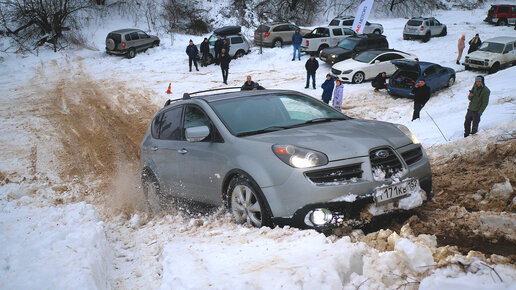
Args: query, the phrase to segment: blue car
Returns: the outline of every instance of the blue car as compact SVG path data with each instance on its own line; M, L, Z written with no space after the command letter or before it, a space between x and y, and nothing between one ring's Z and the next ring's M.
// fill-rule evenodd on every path
M388 92L390 95L402 97L413 98L414 96L412 90L415 84L422 78L426 80L426 85L430 87L432 93L445 87L449 87L453 85L455 81L455 70L451 68L441 66L437 64L428 62L422 62L411 60L394 60L390 62L395 65L398 69L390 78L387 87Z

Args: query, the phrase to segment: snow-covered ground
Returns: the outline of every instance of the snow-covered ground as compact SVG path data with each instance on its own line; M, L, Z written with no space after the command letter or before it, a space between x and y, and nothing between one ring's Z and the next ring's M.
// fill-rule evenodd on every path
M123 166L131 158L121 153L117 156L103 155L97 151L74 152L92 146L104 146L108 152L115 146L137 145L142 132L107 135L101 128L135 120L145 125L155 110L169 98L179 98L185 92L224 87L219 67L211 66L189 74L185 48L190 37L197 44L203 37L175 34L173 46L169 37L162 37L161 46L138 55L133 59L109 56L103 52L103 42L108 31L120 28L121 21L92 23L91 38L98 51L70 50L56 53L41 50L38 57L30 55L2 55L0 77L0 289L64 288L199 289L280 289L324 288L331 289L375 289L407 287L429 289L516 289L516 267L505 258L494 255L485 260L476 252L463 256L447 248L438 247L435 236L411 234L410 230L394 233L385 231L378 233L376 242L385 244L382 251L354 238L362 235L359 231L343 238L289 228L257 229L236 225L223 213L193 218L180 213L151 217L141 210L141 192L131 186L138 180L129 176L114 181L106 176L119 176L130 171L130 166ZM469 39L477 32L483 40L491 37L516 34L512 27L497 27L481 23L488 8L471 11L437 11L435 17L448 26L448 36L431 39L428 43L402 40L402 29L407 19L371 19L383 24L390 47L415 54L423 61L431 61L457 70L457 81L452 87L435 93L423 110L421 119L411 123L412 105L411 100L391 98L386 92L374 93L369 83L345 86L344 112L351 116L405 124L416 135L435 159L449 154L482 148L500 138L516 135L516 66L485 77L491 92L490 103L482 117L479 135L463 139L463 122L468 102L467 94L478 72L464 71L463 66L455 64L457 39L463 34ZM266 49L261 56L255 47L250 54L230 63L229 86L241 86L249 74L264 87L298 90L319 99L322 90L305 89L305 60L291 62L291 47ZM500 218L490 216L485 228L505 226L514 238L516 216L510 213ZM321 84L330 67L322 62L317 74L317 86ZM171 82L173 95L164 93ZM112 139L125 139L129 139L107 144ZM79 127L85 121L90 122L86 128ZM90 164L82 164L84 160L95 160ZM430 116L443 132L442 136ZM129 152L135 148L119 148Z

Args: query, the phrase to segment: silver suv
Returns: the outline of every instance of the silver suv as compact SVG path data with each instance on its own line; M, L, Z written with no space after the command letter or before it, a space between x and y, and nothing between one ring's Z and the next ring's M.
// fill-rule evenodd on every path
M218 93L207 95L199 93L185 94L183 99L168 102L154 116L141 144L141 173L143 189L152 211L159 211L172 198L181 198L212 205L227 207L237 223L247 223L253 226L291 225L301 228L329 229L354 221L360 224L365 216L376 216L392 211L407 210L418 206L433 196L430 165L427 155L412 133L404 126L379 121L352 119L320 101L299 92L287 90L262 90Z
M298 28L301 35L305 35L311 31L307 29L302 29L295 25L290 23L284 22L273 22L260 25L254 32L254 44L257 46L261 45L266 46L277 47L281 47L285 44L291 44L293 35Z
M107 54L121 55L125 55L129 58L133 58L137 52L144 51L149 48L159 46L160 40L157 36L148 35L144 31L137 29L120 29L122 30L111 31L107 36L105 41Z
M423 43L429 41L431 37L440 36L447 36L447 29L446 25L441 23L433 17L427 18L417 17L409 19L404 27L403 34L403 39L422 39Z

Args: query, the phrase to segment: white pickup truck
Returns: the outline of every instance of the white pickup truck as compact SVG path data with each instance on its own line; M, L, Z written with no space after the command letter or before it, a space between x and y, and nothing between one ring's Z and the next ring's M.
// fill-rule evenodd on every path
M347 37L356 35L356 33L349 28L337 27L317 27L309 33L304 35L302 40L301 47L301 51L311 54L319 54L322 49L335 46L342 40Z

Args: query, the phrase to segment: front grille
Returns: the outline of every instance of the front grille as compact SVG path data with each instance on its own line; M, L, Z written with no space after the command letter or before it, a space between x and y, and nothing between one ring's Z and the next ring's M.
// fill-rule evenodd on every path
M359 164L355 164L315 171L304 173L313 183L320 185L324 184L331 183L350 181L355 178L357 179L362 178L362 173L363 173L360 162Z
M470 59L470 63L472 64L479 65L484 65L484 63L485 62L481 61Z
M389 178L403 169L403 165L397 156L392 149L388 148L379 148L370 152L370 158L371 166L373 173L377 170L382 170L385 174L385 178Z
M340 75L342 72L342 71L332 68L331 71L332 74L336 75Z
M409 165L413 164L421 159L423 155L421 148L422 147L419 147L412 149L401 154L407 165Z

